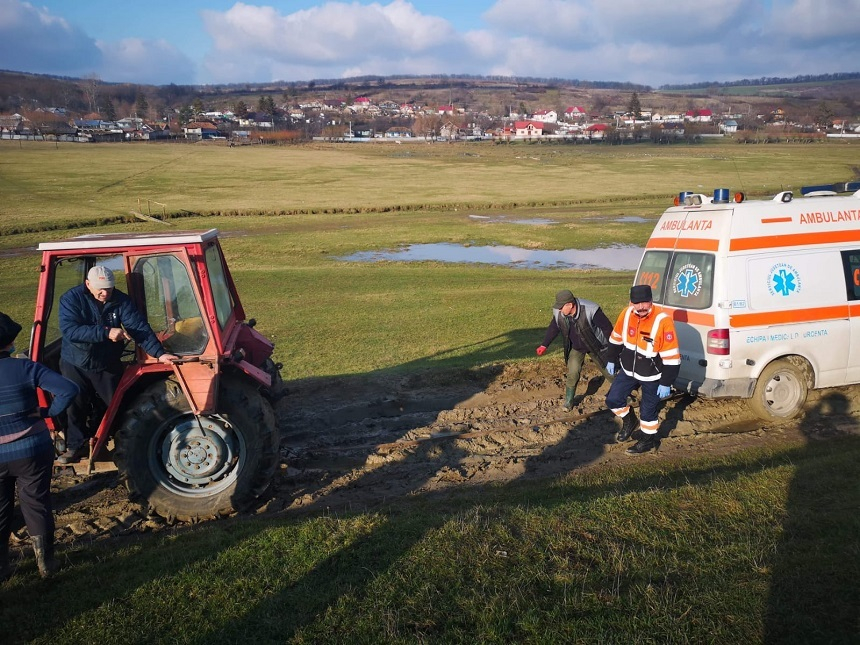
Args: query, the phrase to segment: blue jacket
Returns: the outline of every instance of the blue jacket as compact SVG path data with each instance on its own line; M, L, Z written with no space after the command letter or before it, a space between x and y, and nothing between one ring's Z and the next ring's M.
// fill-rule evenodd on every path
M92 296L84 283L69 290L59 300L59 324L62 335L61 357L63 361L86 370L119 370L124 343L108 340L108 329L122 326L134 340L150 355L156 358L166 353L147 321L140 313L127 295L115 288L109 300L103 305Z
M37 387L53 394L53 401L45 416L56 416L68 407L79 391L76 384L44 366L27 359L10 358L8 353L0 353L0 463L34 457L44 450L54 449L47 427L41 417L36 396Z

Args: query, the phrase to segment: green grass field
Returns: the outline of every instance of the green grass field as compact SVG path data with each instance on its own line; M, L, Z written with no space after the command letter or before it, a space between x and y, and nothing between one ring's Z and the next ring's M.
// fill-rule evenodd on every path
M272 519L242 518L177 529L173 534L78 545L62 553L63 569L55 581L39 581L31 559L0 590L0 641L11 643L620 643L853 643L860 635L857 463L860 444L855 437L718 458L593 470L554 481L503 485L458 492L451 498L398 500L373 512ZM289 380L387 370L428 370L534 358L555 291L565 287L602 304L611 318L624 306L632 273L604 270L539 270L434 262L356 264L337 259L353 252L420 243L507 244L534 249L602 248L614 243L644 245L657 217L679 190L742 189L753 195L855 177L856 146L845 144L750 146L726 143L694 146L400 145L282 148L135 145L91 146L0 142L0 300L5 311L27 326L32 317L39 262L36 243L82 233L168 230L168 225L132 220L94 227L86 224L126 217L142 198L165 203L170 215L201 214L168 222L173 230L218 228L247 312L276 343L276 356ZM552 219L554 224L539 226L491 223L468 216L487 212ZM618 222L633 214L644 222Z
M105 144L93 145L0 141L0 185L4 194L0 207L0 233L86 223L126 216L138 208L160 214L162 207L170 214L271 214L342 209L432 208L599 203L635 200L656 207L681 190L709 192L720 186L755 194L850 178L858 155L851 144L746 146L728 141L695 145L635 146L464 143L450 144L322 144L302 147L252 146L232 148L214 144Z

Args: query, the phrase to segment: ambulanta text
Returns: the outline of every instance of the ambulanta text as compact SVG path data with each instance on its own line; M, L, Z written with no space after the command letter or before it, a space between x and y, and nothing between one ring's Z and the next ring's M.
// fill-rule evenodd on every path
M712 220L707 220L699 219L697 220L670 220L663 223L660 228L662 230L682 230L680 231L690 230L703 231L711 229L713 224Z
M854 209L841 211L812 212L800 214L800 223L831 223L847 221L860 221L860 210Z

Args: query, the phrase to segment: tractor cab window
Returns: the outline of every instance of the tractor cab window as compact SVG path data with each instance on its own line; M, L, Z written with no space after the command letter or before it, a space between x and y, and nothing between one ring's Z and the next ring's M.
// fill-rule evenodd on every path
M172 255L160 255L140 258L134 268L134 272L142 277L147 319L168 353L179 355L190 355L202 353L208 342L208 333L202 317L201 310L187 267L180 259Z
M46 330L44 340L45 349L43 362L49 366L57 368L59 361L59 341L61 337L61 332L59 326L59 300L68 290L84 283L89 269L96 264L101 264L113 270L117 289L127 293L127 287L122 254L109 256L86 256L64 257L59 258L54 262L53 273L52 291L49 295L50 308L47 313L46 320Z
M212 244L205 249L205 261L210 281L217 319L220 327L224 329L233 311L234 304L223 268L221 253L215 244Z

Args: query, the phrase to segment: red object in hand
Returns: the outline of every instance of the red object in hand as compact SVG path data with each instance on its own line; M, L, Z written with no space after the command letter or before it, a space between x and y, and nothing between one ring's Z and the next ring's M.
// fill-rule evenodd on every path
M547 347L542 345L537 348L536 352L538 356L542 356L546 351Z

